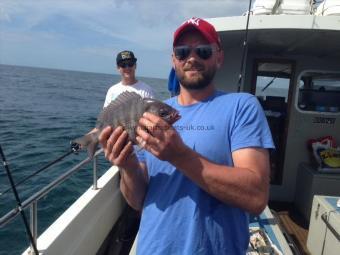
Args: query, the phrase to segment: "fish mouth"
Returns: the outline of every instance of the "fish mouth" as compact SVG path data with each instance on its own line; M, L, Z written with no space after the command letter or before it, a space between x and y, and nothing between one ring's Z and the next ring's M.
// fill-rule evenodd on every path
M174 123L181 118L181 116L178 111L174 111L176 112L172 112L169 116L169 123L172 124Z

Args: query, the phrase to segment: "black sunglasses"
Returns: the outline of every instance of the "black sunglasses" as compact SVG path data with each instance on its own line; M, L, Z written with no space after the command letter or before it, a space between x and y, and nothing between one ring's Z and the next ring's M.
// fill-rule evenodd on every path
M122 62L118 64L119 67L124 68L129 67L133 67L135 64L135 62Z
M210 58L211 57L214 50L213 46L208 44L209 45L199 45L195 47L191 47L186 45L181 46L177 46L173 48L174 53L176 58L179 60L183 60L186 59L191 53L193 49L194 51L198 57L204 60L206 60Z

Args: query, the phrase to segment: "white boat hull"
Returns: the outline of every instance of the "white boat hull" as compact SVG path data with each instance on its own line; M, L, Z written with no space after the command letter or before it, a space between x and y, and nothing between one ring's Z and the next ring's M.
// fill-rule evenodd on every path
M119 185L119 172L117 167L111 167L98 181L98 189L94 191L91 187L70 207L38 238L37 243L38 250L43 254L54 255L66 254L71 255L88 255L96 254L106 237L121 214L125 206L125 202L120 192ZM22 254L28 255L30 249L28 249Z

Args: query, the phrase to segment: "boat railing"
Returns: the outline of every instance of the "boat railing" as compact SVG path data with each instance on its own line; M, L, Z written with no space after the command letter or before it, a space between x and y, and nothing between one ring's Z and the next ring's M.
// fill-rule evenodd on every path
M30 227L35 245L37 241L37 224L38 220L37 215L37 205L39 200L47 195L51 191L69 178L82 167L91 162L91 158L88 157L68 170L63 174L47 185L39 191L34 194L21 203L21 208L17 207L13 209L6 214L0 218L0 227L2 227L9 223L13 219L20 214L20 210L23 210L30 207ZM93 158L93 182L92 189L97 190L97 174L98 156L103 152L103 148L96 151L96 152ZM33 250L31 246L32 255L34 254Z

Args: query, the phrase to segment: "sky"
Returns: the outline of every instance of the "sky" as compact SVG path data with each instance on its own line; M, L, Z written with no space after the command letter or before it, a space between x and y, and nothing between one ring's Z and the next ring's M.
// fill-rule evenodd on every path
M132 50L137 58L137 76L157 78L167 78L171 67L171 53L173 33L180 24L192 17L210 18L228 16L239 16L248 10L249 0L93 0L0 0L0 64L28 66L104 73L117 74L115 59L118 52L125 50Z

